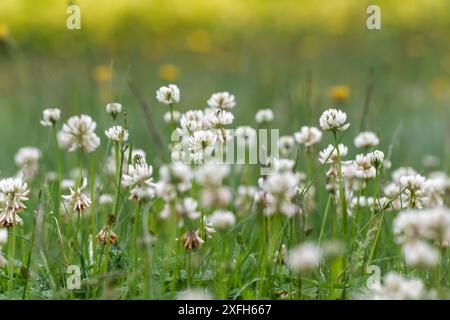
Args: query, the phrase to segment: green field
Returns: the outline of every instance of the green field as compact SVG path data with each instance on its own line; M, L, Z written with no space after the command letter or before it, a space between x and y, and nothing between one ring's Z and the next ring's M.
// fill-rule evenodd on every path
M27 181L26 208L13 208L18 193L0 185L0 216L12 210L24 220L22 225L8 226L8 240L0 244L4 262L0 272L0 299L174 299L196 288L216 299L343 299L366 297L448 299L450 275L448 245L450 238L449 198L450 128L450 2L444 0L380 1L382 29L368 31L366 9L370 2L352 0L330 1L239 1L235 0L143 1L53 1L2 0L0 7L0 93L1 179L14 177L31 164L16 163L15 154L22 147L40 148L38 167ZM171 83L178 85L182 99L172 107L181 113L209 108L207 102L213 93L227 91L235 96L234 121L225 128L247 127L279 129L280 136L292 135L305 125L320 128L319 118L329 107L345 111L350 128L334 135L324 129L320 143L308 154L300 143L285 157L295 164L289 175L302 171L307 177L295 182L301 191L288 201L299 211L291 218L278 206L271 216L264 215L264 204L252 199L244 208L236 204L239 185L258 187L260 165L231 165L221 181L209 185L199 178L188 179L192 186L169 199L159 191L149 200L128 200L135 185L122 186L122 176L135 164L129 155L133 149L144 149L147 163L153 167L152 182L177 186L178 181L165 181L159 170L169 162L171 124L163 120L170 107L157 101L156 90ZM74 152L56 146L55 135L70 117L86 113L96 122L100 145L91 154L81 147ZM416 297L366 289L368 265L380 266L382 278L390 272L421 280L425 288ZM378 148L393 165L377 168L377 177L355 178L364 187L352 189L348 176L341 177L341 165ZM421 229L411 240L399 240L392 227L402 213L419 214L441 215L440 229L431 235ZM399 195L388 194L385 189L393 180L392 173L401 167L412 167L428 181L416 190L398 181ZM74 189L80 187L84 177L88 179L85 194L92 202L82 213L63 203L60 196L70 192L60 185L63 180L72 180ZM314 268L299 272L290 258L303 243L319 244L323 254ZM204 220L218 210L232 211L236 223L207 237ZM330 166L319 162L319 151L339 141L348 147L348 154L333 160L334 175L325 176ZM81 8L81 30L66 29L66 7L76 3ZM361 131L373 131L381 143L366 149L355 148L354 139ZM108 140L104 132L113 125L127 127L129 139L120 143ZM51 128L39 124L46 108L60 108L62 118ZM197 229L204 243L196 250L184 249L183 234ZM81 269L81 287L72 291L67 284L67 266L75 265ZM113 245L91 241L106 224L119 236ZM180 208L187 197L198 201L199 217L190 219ZM256 111L271 108L275 119L268 124L255 123ZM105 108L109 102L121 102L123 110L114 121ZM372 196L377 204L351 208L351 202ZM406 261L402 248L419 244L408 252L420 261ZM202 166L186 165L194 176L205 170ZM326 258L327 244L340 248ZM167 219L160 218L165 205L172 212ZM112 203L101 204L104 193L112 196ZM325 187L331 181L336 184L334 193ZM210 204L204 199L212 194L216 197ZM391 206L404 197L399 209ZM281 176L279 185L291 179ZM437 183L435 171L443 173ZM390 201L381 206L384 196Z

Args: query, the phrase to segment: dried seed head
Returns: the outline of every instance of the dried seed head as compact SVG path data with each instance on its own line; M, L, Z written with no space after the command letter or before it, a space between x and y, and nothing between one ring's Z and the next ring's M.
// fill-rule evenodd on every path
M184 234L183 233L182 239L184 248L188 250L194 250L200 247L204 242L200 237L199 235L199 231L198 230L196 231L189 231Z

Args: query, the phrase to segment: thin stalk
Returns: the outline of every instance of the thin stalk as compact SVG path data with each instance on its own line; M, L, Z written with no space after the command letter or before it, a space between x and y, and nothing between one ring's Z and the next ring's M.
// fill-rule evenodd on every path
M12 238L10 242L9 243L8 256L9 254L8 271L9 278L8 281L8 289L10 298L13 298L13 291L14 285L13 287L14 279L14 269L15 247L15 224L16 214L14 211L13 216L13 223L11 226L10 237Z
M61 187L62 175L62 165L60 151L58 145L57 131L55 126L53 126L53 130L52 128L53 133L55 148L55 154L57 170L57 197L55 202L54 209L55 214L59 217L60 209L60 204L62 193Z
M89 174L91 190L91 233L93 257L92 266L92 270L96 270L95 269L96 258L95 260L96 253L96 230L95 209L95 175L93 167L92 158L89 158Z
M320 232L318 240L318 245L320 246L323 236L326 222L327 220L328 213L331 201L331 194L329 194L325 210L324 215L322 221Z

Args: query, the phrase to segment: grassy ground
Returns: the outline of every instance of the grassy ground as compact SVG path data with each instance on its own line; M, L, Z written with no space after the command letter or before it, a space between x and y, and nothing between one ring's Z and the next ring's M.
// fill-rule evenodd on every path
M153 166L155 182L160 180L158 170L170 155L168 148L160 146L150 131L157 129L167 145L169 143L170 125L162 122L168 107L157 102L154 93L161 85L176 83L181 88L181 102L175 106L180 112L207 107L206 101L212 93L227 90L237 96L232 127L247 125L257 128L254 113L261 108L272 108L276 119L269 126L280 130L281 135L291 135L305 124L319 127L319 117L325 109L335 106L347 112L350 129L342 135L342 142L350 148L345 160L353 159L360 151L353 146L353 137L362 130L374 131L381 140L377 147L392 161L392 170L402 166L412 166L425 177L430 172L421 162L428 153L439 158L438 169L448 173L450 136L447 111L450 102L450 50L448 41L448 4L446 1L417 1L406 9L390 0L382 4L383 27L380 31L369 31L365 27L365 5L358 1L341 1L328 7L309 4L308 1L252 2L218 1L215 4L192 0L190 10L175 5L175 1L91 6L86 0L79 3L82 9L82 31L69 31L65 29L65 6L48 1L36 8L30 1L0 3L0 136L2 137L1 178L14 176L20 168L14 163L14 154L22 145L40 147L39 172L30 184L23 225L9 229L8 243L2 246L8 263L0 270L0 293L2 298L174 298L187 288L207 288L213 298L351 298L363 288L369 275L364 269L369 258L378 221L384 213L374 264L380 267L383 275L394 270L408 277L419 277L429 289L437 289L439 297L448 297L448 254L442 246L440 270L405 267L400 246L395 240L391 224L401 210L385 214L383 210L371 221L372 208L362 210L357 222L355 216L349 217L348 233L342 235L341 201L325 189L327 168L317 161L318 151L334 143L332 134L324 132L322 141L311 156L302 154L296 168L307 173L306 185L315 186L314 207L292 220L279 213L269 218L263 216L256 205L240 212L232 201L224 207L238 216L234 227L216 233L195 252L183 249L179 239L185 231L202 228L202 220L186 221L183 227L177 228L180 218L175 215L164 221L158 217L165 202L160 196L141 204L127 200L129 189L117 187L119 177L105 174L106 159L115 146L103 134L113 123L105 108L106 103L117 100L127 109L114 123L124 125L124 118L130 132L129 148L142 148L147 153L147 162ZM97 123L96 133L101 139L101 145L94 153L56 151L52 129L41 127L42 109L56 107L63 110L58 129L71 115L89 114ZM283 243L289 250L306 241L318 243L322 229L322 243L339 239L346 248L335 257L321 261L319 268L298 277L277 254ZM62 179L74 178L79 186L79 169L89 179L87 193L94 203L80 220L73 210L55 210L60 204L58 183L45 180L48 171L57 171L58 154L62 164ZM250 166L244 175L237 166L232 166L222 185L229 187L234 199L240 184L257 185L259 166ZM96 244L91 264L89 236L96 235L112 214L117 219L112 228L120 236L115 246ZM218 206L202 206L200 198L207 191L199 181L187 193L177 194L177 202L188 196L200 201L200 214L209 216ZM67 265L79 265L84 279L81 289L67 290ZM153 125L147 124L140 97L149 105ZM114 204L99 205L100 194L113 194ZM339 101L331 92L336 86L343 86L345 97ZM379 185L386 185L391 180L389 170L383 170ZM372 180L362 192L368 196L375 192L375 182ZM130 88L130 82L141 93L138 95ZM288 157L297 160L296 151Z

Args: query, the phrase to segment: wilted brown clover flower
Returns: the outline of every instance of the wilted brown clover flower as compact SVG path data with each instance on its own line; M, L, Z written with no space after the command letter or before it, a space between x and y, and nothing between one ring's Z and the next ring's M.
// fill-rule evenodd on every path
M183 246L184 248L190 250L194 250L200 247L204 242L200 237L199 235L199 231L195 231L189 231L182 235Z

